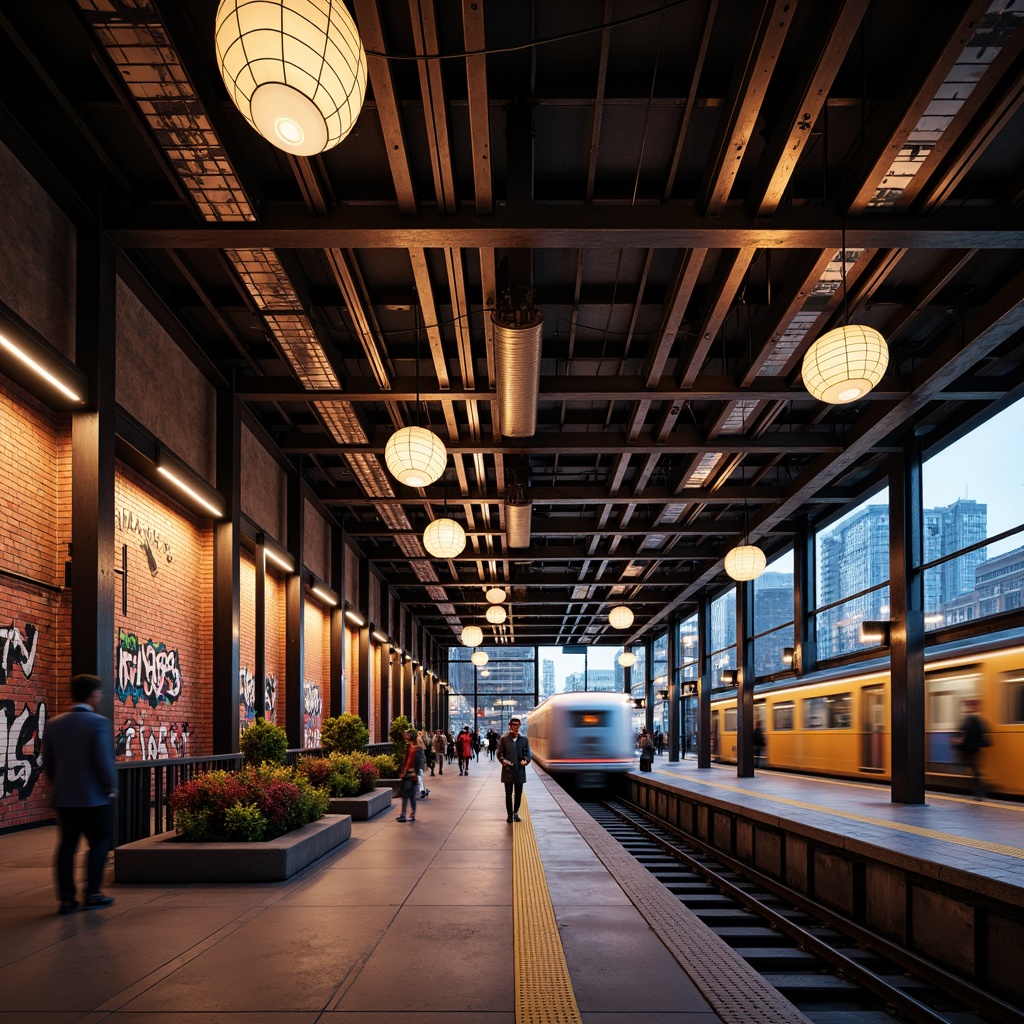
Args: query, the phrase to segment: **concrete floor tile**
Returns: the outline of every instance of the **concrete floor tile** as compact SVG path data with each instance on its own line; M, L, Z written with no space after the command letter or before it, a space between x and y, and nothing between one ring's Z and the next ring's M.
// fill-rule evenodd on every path
M175 1011L236 1012L316 1010L327 1006L344 979L367 958L395 915L391 907L346 908L333 913L322 908L274 906L256 915L192 960L165 977L122 1007L135 1012ZM287 984L281 984L281 971L287 973Z
M511 889L507 870L493 869L487 864L474 868L444 868L433 865L426 871L410 895L408 903L413 906L458 907L463 906L484 906L509 908L511 904Z
M410 864L384 870L371 868L334 871L322 875L295 889L277 901L277 906L298 906L303 905L329 907L376 905L400 905L408 899L414 888L424 875L425 865Z
M380 1013L415 1011L434 1014L434 1020L452 1020L451 1007L465 1008L478 1021L478 1013L514 1005L512 912L484 906L434 912L408 906L401 910L369 961L331 1009L372 1013L375 1024Z
M568 905L595 904L601 906L632 906L631 902L617 882L604 871L599 872L585 868L573 868L569 866L551 868L545 865L545 874L551 899L553 905Z
M555 907L555 913L577 1001L581 1011L636 1013L640 993L643 1013L685 1010L712 1013L710 1006L635 908L608 908L595 905L588 906Z

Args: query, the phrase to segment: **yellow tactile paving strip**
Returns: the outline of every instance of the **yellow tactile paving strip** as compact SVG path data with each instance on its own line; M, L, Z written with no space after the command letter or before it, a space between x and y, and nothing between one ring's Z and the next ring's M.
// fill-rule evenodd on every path
M604 865L665 946L689 976L724 1024L810 1024L810 1020L756 972L730 947L710 930L664 886L640 864L586 812L538 769L537 774L557 804Z
M961 846L1024 860L1024 849L1007 845L894 821L789 798L760 791L755 793L748 789L717 782L693 778L692 774L684 774L669 769L664 772L700 786L738 794L788 806L827 814L892 830L933 839Z
M516 1024L582 1024L571 981L529 812L525 793L521 808L522 821L513 826L513 899L515 994Z

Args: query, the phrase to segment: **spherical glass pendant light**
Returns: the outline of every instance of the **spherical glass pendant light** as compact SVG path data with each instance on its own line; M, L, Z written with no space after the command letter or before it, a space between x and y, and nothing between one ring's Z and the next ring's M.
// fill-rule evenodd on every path
M474 625L469 625L464 627L461 633L461 642L466 646L471 647L475 647L482 643L483 635L481 627Z
M483 667L488 663L489 657L485 651L479 650L481 651L474 651L470 659L473 664L478 667Z
M495 625L499 625L505 622L507 615L505 608L500 605L490 605L485 612L485 617L488 622Z
M275 146L297 156L311 156L332 148L348 135L359 116L366 90L366 55L357 28L343 0L220 0L215 19L215 42L218 67L233 103L255 130Z
M756 545L745 544L734 547L725 555L724 566L726 573L733 579L737 581L747 581L755 579L763 573L767 565L765 553Z
M845 404L856 400L869 392L880 382L888 364L888 349L884 338L877 330L861 325L847 325L828 332L813 343L804 356L802 367L803 385L813 397L830 404Z
M425 487L440 478L446 466L447 454L444 444L431 430L418 426L400 428L389 439L385 447L385 461L388 469L401 483L414 487Z
M423 536L423 545L429 554L437 558L447 559L456 557L463 551L466 545L466 534L462 526L456 521L449 518L436 518L425 528Z
M499 604L505 601L507 595L505 590L498 586L487 589L485 596L487 601L491 604Z
M629 668L636 664L637 656L632 652L623 652L619 654L617 661L619 665L625 668Z
M625 629L632 625L634 618L632 611L627 606L621 605L612 608L608 616L608 620L611 626L616 629Z

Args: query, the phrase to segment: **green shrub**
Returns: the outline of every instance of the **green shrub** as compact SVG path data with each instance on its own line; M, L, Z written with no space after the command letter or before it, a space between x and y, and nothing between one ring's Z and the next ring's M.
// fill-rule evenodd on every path
M392 754L381 754L375 756L371 759L378 772L378 778L397 778L400 765Z
M282 765L286 763L288 746L286 730L262 718L258 718L244 730L240 739L240 747L245 765L259 765L267 762Z
M247 805L236 804L226 810L225 815L225 832L228 839L235 841L255 842L263 841L267 827L267 821L260 809L254 804Z
M398 768L404 761L407 745L403 734L412 728L411 722L404 714L393 719L389 731L389 736L394 746L394 755L397 760L396 773Z
M358 715L346 713L341 715L324 719L321 724L321 748L328 754L336 752L344 754L364 750L369 740L369 730Z

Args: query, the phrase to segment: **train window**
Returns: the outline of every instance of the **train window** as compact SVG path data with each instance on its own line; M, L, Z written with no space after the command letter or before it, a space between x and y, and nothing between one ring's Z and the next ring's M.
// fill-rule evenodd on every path
M926 677L926 690L928 729L932 731L951 732L957 731L963 716L964 701L975 697L981 692L982 678L977 665L970 665L949 671L929 673Z
M850 692L835 695L811 698L803 700L804 729L843 728L850 728L852 724L853 701Z
M786 701L782 702L778 702L772 705L772 726L774 731L789 731L794 729L794 713L795 707L793 701Z
M724 731L735 732L737 727L737 716L736 707L731 708L726 708L724 712Z
M1024 723L1024 672L1005 673L1003 678L1007 686L1007 706L1008 722L1016 724Z

